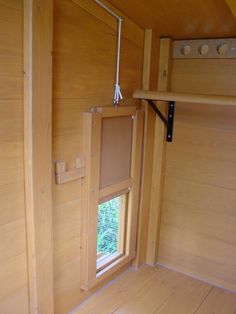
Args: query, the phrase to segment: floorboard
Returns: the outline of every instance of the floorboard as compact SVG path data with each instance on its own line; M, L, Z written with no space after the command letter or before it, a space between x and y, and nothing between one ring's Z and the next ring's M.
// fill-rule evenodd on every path
M131 269L111 282L107 286L100 290L80 305L77 309L72 312L74 314L236 314L236 294L214 287L211 285L182 274L160 267L143 266L137 271Z

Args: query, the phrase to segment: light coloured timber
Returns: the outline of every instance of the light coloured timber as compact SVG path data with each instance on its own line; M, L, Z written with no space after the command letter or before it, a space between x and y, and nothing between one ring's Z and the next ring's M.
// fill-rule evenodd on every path
M142 155L143 134L144 118L144 110L137 110L134 120L133 132L132 149L131 171L132 185L129 194L128 210L127 223L126 246L126 253L131 259L135 258L136 252L136 244L138 225L139 202L140 196L141 173Z
M99 183L100 161L101 137L101 127L102 113L84 113L84 151L83 151L86 161L86 175L83 181L82 213L81 218L82 223L81 230L81 273L81 288L86 290L93 286L96 279L97 244L97 214L99 202Z
M27 254L25 214L24 183L24 165L23 146L24 136L23 131L24 127L23 114L23 57L22 37L23 33L22 17L23 15L23 1L11 1L3 0L0 4L0 69L0 117L1 121L0 126L0 201L0 245L1 249L0 260L0 313L10 313L29 314L29 303Z
M97 273L96 281L92 282L88 285L89 290L90 289L96 286L97 286L108 279L112 277L111 276L117 272L123 267L127 265L131 262L132 258L131 257L127 255L123 255L117 260L110 264L104 269Z
M71 170L69 170L63 173L57 174L55 176L55 180L56 184L62 184L67 183L71 181L77 180L82 178L85 177L86 173L86 171L85 167L83 167L79 169L76 168Z
M121 204L120 208L119 219L118 234L117 251L122 253L125 252L125 246L126 228L126 218L127 210L128 196L127 194L120 196L120 204Z
M71 313L76 314L87 314L92 313L109 314L134 313L141 314L145 313L186 314L192 313L203 314L212 314L216 313L223 314L231 314L235 312L236 306L235 294L226 291L222 289L216 288L208 284L189 277L185 275L160 267L154 267L143 266L138 271L130 270L99 291L83 303Z
M75 168L68 170L66 168L66 163L61 161L59 161L55 162L55 180L56 184L61 184L80 179L84 177L86 173L85 164L85 159L81 156L82 157L78 157L75 162Z
M160 227L161 211L163 192L163 183L165 167L166 142L165 135L166 133L165 126L161 120L156 116L154 143L153 161L152 180L150 202L149 222L148 227L148 234L146 256L146 262L151 265L155 264L157 260L157 253L159 238ZM158 88L163 91L167 91L169 87L171 71L172 40L169 38L164 38L160 40L159 70L158 77ZM157 102L158 107L161 109L164 115L166 114L166 106L162 102Z
M142 107L145 113L144 124L143 146L141 174L140 202L139 211L139 216L137 240L136 253L135 259L133 261L133 266L138 267L146 261L146 255L148 223L150 203L151 193L152 170L153 160L154 139L155 125L155 114L145 101L142 102ZM142 88L149 91L151 84L157 84L157 76L153 75L153 68L157 67L156 63L158 46L155 40L155 35L151 29L145 29L145 35L144 50L143 67Z
M235 106L218 106L203 104L195 106L190 103L178 103L175 120L175 140L167 147L164 193L162 211L161 229L158 256L158 262L177 270L187 273L211 283L231 290L236 292L236 274L233 262L236 258L235 233L236 218L235 213L235 158L236 154L235 147L236 126L235 124L236 110ZM201 59L184 60L173 60L172 77L171 83L173 92L204 94L235 95L236 59Z
M63 173L66 172L66 163L62 161L59 161L55 162L55 174L58 175Z
M104 118L109 117L109 118L114 117L126 116L130 116L135 115L137 107L133 106L119 106L115 107L110 106L108 107L96 107L91 110L93 111L94 109L97 113L98 112L102 113L102 117Z
M29 284L29 293L30 313L37 313L52 314L54 310L53 282L52 237L52 157L51 153L52 149L51 140L52 134L51 130L52 126L51 118L52 102L52 40L53 18L53 2L40 0L38 1L24 0L24 71L25 75L24 80L24 142L25 164L25 183L26 213L28 260Z
M103 202L104 200L105 199L110 198L121 195L121 193L123 194L128 193L132 186L132 180L130 179L128 179L113 185L108 186L99 190L99 194L100 202Z
M236 106L236 97L232 96L220 95L211 95L197 94L193 94L170 92L165 92L147 91L143 91L139 90L141 91L135 91L133 96L137 99L143 99L156 100L169 102L170 101L197 104L219 105L224 106Z
M118 259L122 258L123 254L124 253L119 253L119 251L108 256L104 256L99 258L97 254L97 273L99 274L103 269L107 269L112 263L114 266L114 261L115 263Z

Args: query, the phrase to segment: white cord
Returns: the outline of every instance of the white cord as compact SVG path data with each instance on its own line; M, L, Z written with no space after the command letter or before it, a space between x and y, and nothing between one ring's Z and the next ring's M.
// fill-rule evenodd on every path
M116 18L118 19L118 33L117 52L117 59L116 78L114 94L114 106L118 106L120 101L121 100L123 99L121 91L121 88L119 84L120 68L120 61L121 43L121 38L122 24L123 18L119 16L115 13L99 0L93 0L102 7L108 12Z
M122 21L120 18L119 20L118 35L117 60L116 78L115 88L114 97L114 106L118 106L119 105L119 101L123 99L120 86L119 87L120 64L120 60L121 42L121 37Z
M109 8L99 0L93 0L102 7L108 12L112 15L119 20L123 20L123 18L119 16L115 13Z

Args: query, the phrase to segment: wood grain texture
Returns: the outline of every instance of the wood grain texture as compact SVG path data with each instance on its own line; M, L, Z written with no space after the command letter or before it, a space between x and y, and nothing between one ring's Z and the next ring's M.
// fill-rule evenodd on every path
M145 113L144 126L144 134L142 154L141 180L140 197L139 219L138 226L136 256L133 262L133 266L137 267L146 262L146 256L147 242L148 228L150 204L151 192L153 157L154 143L155 121L155 113L144 100L142 103L142 107ZM144 53L143 62L143 67L142 88L145 90L149 90L153 86L157 86L157 68L159 45L159 38L151 29L145 29L145 36Z
M163 194L164 165L165 161L166 147L166 142L165 135L166 133L165 126L156 114L155 121L154 148L153 157L152 182L151 188L150 209L148 231L147 251L146 256L146 261L148 264L155 265L157 258L157 251L159 236L160 225L161 211L161 206ZM160 40L159 68L158 77L158 88L162 91L167 91L169 90L172 59L171 60L172 50L172 40L169 38L164 38ZM161 102L157 102L157 105L164 115L166 114L166 104Z
M200 1L196 0L191 1L185 0L180 1L174 0L141 0L139 1L113 0L108 1L124 12L138 24L145 28L150 28L154 30L162 37L171 37L175 39L198 38L231 37L229 36L235 37L235 32L236 22L234 17L226 3L225 0L218 0L217 2L213 0ZM234 0L227 0L231 5L231 9L235 8Z
M132 185L129 194L128 210L127 221L127 230L126 243L125 248L126 246L126 252L131 260L135 258L136 252L136 241L137 237L139 206L140 194L141 172L142 157L143 137L144 114L144 110L137 110L136 114L134 118L133 127L132 149L131 166L131 173Z
M236 274L235 270L236 248L235 238L236 220L235 202L236 170L235 157L236 159L235 141L236 129L235 125L236 113L236 107L231 107L204 105L195 105L179 103L177 107L174 131L174 142L167 145L167 152L165 176L164 198L158 261L162 264L192 275L212 283L236 291ZM235 95L236 70L235 72L236 60L174 60L172 76L172 91L179 92L192 92L215 94Z
M53 21L53 2L42 0L37 1L25 0L24 3L24 117L24 153L26 216L28 260L30 313L39 313L50 314L54 312L53 286L52 217L52 108L52 43Z
M236 97L232 96L218 95L212 95L194 94L166 92L154 91L136 90L134 93L133 97L137 99L144 99L164 101L168 102L170 101L186 103L197 104L201 104L225 106L236 106Z
M28 285L27 252L25 217L24 178L23 132L24 128L23 113L23 49L22 45L23 29L23 1L3 0L0 3L0 97L0 200L0 278L0 313L25 314L29 314Z
M54 40L53 55L54 59L53 70L53 160L62 160L66 162L69 170L73 168L76 156L82 152L83 131L82 122L83 112L87 111L93 106L112 106L113 98L116 58L116 23L96 5L91 1L83 1L84 8L70 1L56 0L54 4ZM59 314L66 313L76 306L91 293L80 291L80 264L81 224L80 217L82 205L81 200L81 181L79 180L59 186L53 185L53 221L54 235L54 263L55 313ZM136 25L133 31L126 18L123 24L124 28L121 44L121 84L124 98L123 105L132 106L140 103L132 99L132 93L137 86L141 86L143 50L140 46L140 33L143 42L144 31Z
M235 294L214 287L205 283L181 274L159 267L152 268L147 266L142 266L138 271L130 270L121 276L91 297L71 313L76 314L88 314L92 313L107 314L144 314L160 313L169 314L187 314L191 313L206 314L234 314L236 309L236 303Z
M102 113L84 113L84 147L83 151L86 161L86 175L83 181L83 190L81 220L82 224L81 229L81 289L86 290L96 281L97 261L97 240L98 220L99 192L100 170L101 133L102 133Z

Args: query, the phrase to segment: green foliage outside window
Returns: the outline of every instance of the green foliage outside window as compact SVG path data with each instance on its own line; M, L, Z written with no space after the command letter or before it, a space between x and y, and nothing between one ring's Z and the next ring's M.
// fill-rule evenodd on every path
M97 253L103 253L103 255L108 255L117 252L118 239L119 217L121 202L121 196L116 198L112 199L99 205L98 212L98 225L97 248Z

